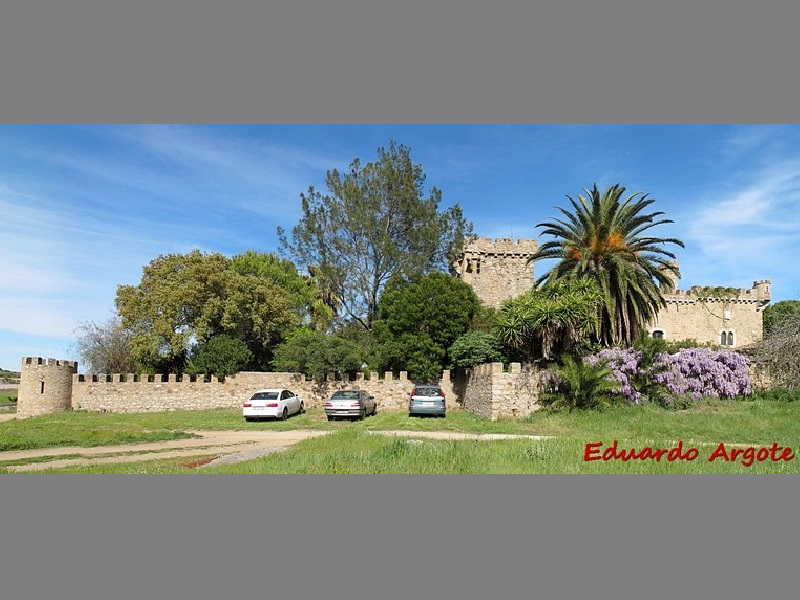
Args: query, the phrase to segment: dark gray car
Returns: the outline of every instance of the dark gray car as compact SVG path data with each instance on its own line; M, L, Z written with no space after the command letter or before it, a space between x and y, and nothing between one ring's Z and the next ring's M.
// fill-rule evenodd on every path
M437 385L416 385L411 393L409 403L409 416L420 415L433 415L444 418L446 414L446 403L445 394L441 387Z
M377 410L377 403L374 397L363 390L355 389L351 390L340 390L335 392L324 406L325 412L329 422L341 418L346 418L363 420L367 414L372 415L376 414Z

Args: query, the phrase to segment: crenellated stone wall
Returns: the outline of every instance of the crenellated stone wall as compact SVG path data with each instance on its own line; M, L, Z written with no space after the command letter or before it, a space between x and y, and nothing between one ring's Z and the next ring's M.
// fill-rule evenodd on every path
M414 385L404 370L398 374L371 372L367 378L360 374L351 380L346 377L337 380L332 374L322 380L310 379L299 373L243 372L228 376L222 383L212 376L208 380L186 376L180 381L176 375L92 374L77 374L77 363L51 359L27 358L22 360L25 385L20 387L17 416L24 417L68 410L82 410L96 412L132 413L222 408L238 408L258 389L279 387L287 388L301 395L307 408L319 410L335 390L357 387L365 390L377 399L379 410L407 410L409 397ZM511 364L508 371L504 371L501 363L477 366L467 375L452 375L450 371L443 371L439 381L447 399L448 410L466 409L492 419L502 416L525 415L538 408L538 393L532 386L536 379L516 363ZM43 388L49 393L46 401L40 396ZM47 385L58 381L60 385Z
M668 341L695 340L701 344L713 344L734 349L753 345L763 338L763 313L771 298L770 280L755 281L750 289L739 289L733 298L702 297L687 291L676 289L663 295L667 306L658 312L656 323L649 328L650 334L656 333Z
M374 371L367 379L361 374L351 381L346 376L340 381L331 376L323 380L308 379L300 373L258 372L242 372L229 376L222 383L212 376L210 381L192 380L188 375L180 382L175 375L156 375L151 382L146 375L140 380L132 374L94 375L73 375L71 405L72 409L107 412L146 412L172 410L192 410L216 408L237 408L257 390L267 388L287 388L301 395L307 408L320 408L335 390L357 387L365 390L376 398L380 409L406 410L409 396L414 384L403 370L397 377L387 371L382 378ZM456 408L454 385L449 371L444 371L440 380L451 407Z

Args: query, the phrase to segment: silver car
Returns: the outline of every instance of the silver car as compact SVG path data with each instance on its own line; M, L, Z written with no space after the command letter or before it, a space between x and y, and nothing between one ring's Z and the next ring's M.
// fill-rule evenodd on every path
M377 403L374 397L363 390L355 389L350 390L342 390L336 391L326 403L324 408L328 421L332 421L341 418L346 418L363 420L367 414L372 415L376 414L377 410Z
M411 392L409 402L409 417L416 415L433 415L444 418L446 414L446 403L445 394L441 387L437 385L416 385Z

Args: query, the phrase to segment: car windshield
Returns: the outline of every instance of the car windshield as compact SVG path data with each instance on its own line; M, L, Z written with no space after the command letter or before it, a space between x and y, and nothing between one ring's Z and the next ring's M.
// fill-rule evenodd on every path
M333 394L332 399L335 400L345 400L349 399L351 400L355 400L359 399L359 391L338 391Z
M252 396L251 400L278 400L278 392L257 392Z
M414 391L414 395L425 396L436 396L441 395L441 390L437 387L427 387L419 386L421 387L416 387Z

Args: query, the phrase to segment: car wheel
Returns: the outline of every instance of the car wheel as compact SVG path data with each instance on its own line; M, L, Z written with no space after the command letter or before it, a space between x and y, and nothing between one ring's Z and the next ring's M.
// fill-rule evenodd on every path
M377 413L377 404L376 402L373 406L372 415L373 416L375 416Z
M328 417L327 415L327 419L329 422L334 421L334 417L329 415Z
M288 408L286 407L284 407L281 417L282 422L283 421L286 421L288 418Z
M254 418L246 416L245 419L246 422L251 422L255 419Z
M305 413L305 409L304 404L302 401L300 404L299 414L303 414Z

